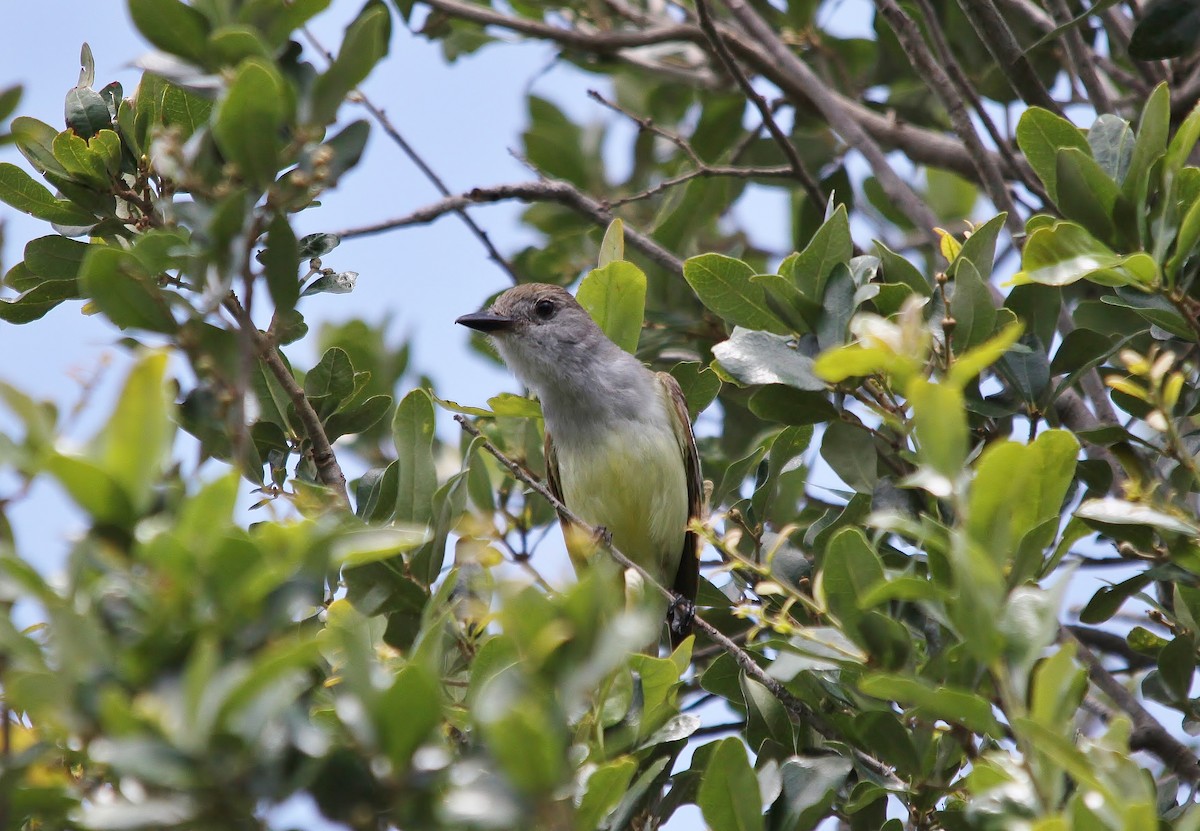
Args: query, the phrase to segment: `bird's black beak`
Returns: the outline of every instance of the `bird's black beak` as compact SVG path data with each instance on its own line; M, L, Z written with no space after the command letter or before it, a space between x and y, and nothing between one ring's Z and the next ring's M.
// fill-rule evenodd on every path
M457 318L456 323L486 334L495 334L507 331L511 328L514 322L512 318L491 313L486 311L461 316Z

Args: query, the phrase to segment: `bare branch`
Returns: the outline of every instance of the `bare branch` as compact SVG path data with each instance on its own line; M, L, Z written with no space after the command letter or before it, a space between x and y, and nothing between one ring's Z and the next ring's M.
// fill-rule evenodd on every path
M1098 113L1110 113L1114 111L1112 102L1097 72L1089 49L1085 43L1077 25L1067 26L1063 35L1070 64L1086 90L1093 108ZM1048 0L1049 8L1057 23L1061 25L1073 20L1071 11L1064 0Z
M384 131L443 197L451 197L451 192L444 182L417 151L403 137L381 108L377 107L361 90L356 90L355 94L358 100ZM455 211L458 216L486 250L489 259L496 263L509 277L514 284L519 283L519 277L510 263L499 252L492 242L488 234L464 211ZM312 45L324 55L328 61L332 62L334 57L312 34L308 29L303 28L305 35Z
M1130 738L1130 747L1134 750L1145 750L1160 759L1171 770L1182 779L1190 783L1200 782L1200 764L1195 753L1169 733L1143 706L1140 701L1110 673L1086 644L1076 635L1068 629L1062 629L1059 634L1064 638L1069 637L1075 641L1079 655L1086 666L1092 683L1112 700L1116 706L1130 717L1133 723L1133 728Z
M607 226L614 217L609 205L583 193L568 183L557 180L538 181L476 188L466 193L448 197L404 216L374 224L345 230L338 233L344 238L367 236L398 228L429 223L448 213L460 211L473 204L492 203L513 200L558 203L588 217L601 226ZM625 230L626 240L656 264L674 273L682 274L682 260L647 236L627 226Z
M534 490L554 508L560 517L578 527L598 540L598 544L624 569L637 572L645 584L669 602L674 602L677 598L675 594L657 582L652 575L597 533L598 529L583 521L549 490L543 482L531 475L518 463L508 457L485 437L464 415L454 415L455 419L468 434L481 440L483 448L506 468L512 476ZM823 719L762 669L751 654L697 614L693 619L693 626L729 654L745 674L766 687L796 720L810 726L822 735L832 738L838 735ZM898 786L903 787L887 765L860 751L854 750L857 760L875 774Z
M699 23L719 61L759 112L764 126L781 149L791 168L794 176L804 189L811 203L819 209L824 207L827 199L820 187L806 168L794 145L775 120L770 105L754 88L729 51L714 23L706 0L695 0Z
M1006 212L1006 225L1014 240L1022 238L1024 231L1024 224L1012 200L998 166L992 163L971 121L964 102L951 78L929 49L915 23L894 0L876 0L876 5L898 38L910 61L931 90L942 100L956 132L976 162L981 180L994 206L999 210Z
M1017 93L1029 104L1041 107L1061 116L1061 108L1042 83L1008 25L991 0L958 0L960 6L981 40L996 60Z
M787 76L820 111L832 129L864 156L884 191L927 238L936 247L937 238L932 229L938 222L927 205L891 167L881 149L862 126L842 107L838 96L805 64L791 50L771 27L743 0L724 0L726 6L750 37L759 43L778 68L779 73Z

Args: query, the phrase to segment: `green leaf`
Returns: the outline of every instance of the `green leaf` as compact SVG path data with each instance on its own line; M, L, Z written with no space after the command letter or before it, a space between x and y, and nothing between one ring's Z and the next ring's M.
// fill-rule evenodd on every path
M1122 194L1140 210L1144 207L1150 171L1155 161L1165 153L1170 133L1170 94L1167 84L1163 82L1157 85L1143 108L1137 130L1133 152L1125 178L1122 183Z
M793 757L786 760L780 768L782 791L771 810L772 822L771 827L781 829L814 829L821 819L825 817L842 787L846 783L853 766L849 759L836 755L808 757Z
M332 442L341 436L361 433L370 429L386 415L392 404L392 399L390 395L381 394L370 397L349 409L334 413L325 423L326 433Z
M731 324L753 330L763 330L777 334L787 334L789 330L772 312L766 302L764 289L751 279L756 272L748 265L733 258L718 254L705 254L688 259L684 264L684 276L703 304Z
M242 176L255 187L263 190L274 181L277 172L283 164L281 157L282 143L280 133L287 116L287 91L274 65L257 58L249 58L239 66L231 83L216 108L212 122L212 134L221 152L240 169Z
M1098 624L1109 620L1129 598L1136 594L1152 582L1152 576L1148 573L1144 572L1117 584L1101 587L1089 600L1079 615L1080 622L1087 624Z
M70 178L96 190L107 190L111 185L111 180L105 161L100 154L91 150L89 142L69 130L58 133L52 144L55 158L66 171Z
M882 562L862 531L856 528L844 528L834 534L828 544L818 577L817 595L832 613L843 625L843 630L861 645L856 625L863 616L859 598L875 585L885 581Z
M67 179L67 172L53 155L53 142L58 133L53 127L38 120L27 116L21 116L14 119L11 125L12 134L19 150L22 154L39 173L51 173Z
M432 402L427 393L419 389L411 392L399 403L393 419L393 438L396 446L399 478L395 512L397 519L427 524L432 516L432 502L437 485L436 470L433 457L434 415Z
M1047 110L1037 107L1030 107L1022 115L1018 123L1016 133L1017 143L1035 173L1045 186L1048 194L1054 202L1058 204L1057 167L1057 155L1060 150L1072 147L1090 155L1090 147L1084 134L1069 121Z
M1130 167L1134 149L1135 136L1127 121L1113 114L1102 113L1089 129L1087 136L1092 155L1100 169L1109 177L1117 183L1123 182Z
M950 384L935 384L918 377L909 384L906 394L913 408L916 433L921 461L952 481L961 473L968 447L968 433L963 396L959 388Z
M194 8L178 0L129 0L129 11L134 24L145 38L156 47L164 51L181 57L195 64L204 64L204 47L209 37L210 25L205 16Z
M869 432L846 421L838 420L830 423L824 433L821 446L821 456L844 483L859 493L872 493L878 480L877 469L877 455L874 443Z
M781 384L768 384L754 393L748 403L749 408L754 414L767 421L796 426L811 425L828 422L837 418L837 412L830 402L826 393L800 390L794 387Z
M169 417L174 408L166 380L167 352L158 351L149 353L134 365L117 400L117 404L107 425L95 439L95 461L124 491L127 502L139 515L149 509L158 486L161 472L167 464L175 430Z
M602 240L599 253L597 267L601 268L618 261L624 260L624 240L623 223L620 218L615 218L609 225Z
M261 258L264 268L264 272L272 300L278 310L286 311L294 308L299 298L299 279L298 275L299 261L298 245L294 233L286 216L280 212L269 223L267 242Z
M624 350L632 354L636 353L644 315L646 292L646 275L635 265L625 260L617 260L589 272L580 283L576 298L610 339Z
M319 415L326 417L337 411L356 391L355 370L347 353L339 347L331 347L323 354L321 359L315 367L307 373L304 383L305 394L313 404Z
M944 685L935 688L920 679L887 673L872 673L863 677L857 685L864 694L883 699L895 701L903 706L914 708L919 716L928 721L942 720L997 739L1003 738L1005 732L993 715L990 703L974 693Z
M67 126L82 139L90 139L102 129L112 129L112 116L104 99L98 92L89 88L75 87L67 93L65 101L65 118Z
M956 263L953 294L950 305L950 314L956 322L952 335L952 344L957 352L965 352L982 343L992 335L995 329L996 311L989 289L974 264L967 260L961 260Z
M55 198L48 190L15 165L0 162L0 199L15 209L42 220L70 227L89 227L96 224L97 218L92 214L67 201Z
M1192 0L1150 0L1143 8L1141 18L1131 36L1128 49L1130 57L1142 61L1168 60L1193 54L1200 39L1200 7Z
M1115 235L1114 218L1117 202L1121 197L1117 184L1087 153L1075 148L1066 148L1058 152L1056 159L1056 170L1058 186L1058 196L1056 201L1064 216L1080 223L1094 236L1100 240L1113 241Z
M698 362L679 362L670 369L670 373L680 386L688 405L689 417L694 420L715 399L721 388L721 381L715 372Z
M696 800L706 823L716 831L760 831L765 828L757 779L746 757L745 749L739 738L731 737L715 742Z
M925 171L927 185L926 190L926 201L938 219L947 222L970 217L978 199L979 191L973 183L952 172L933 167L927 167Z
M385 468L371 468L358 480L355 491L356 515L368 522L382 522L390 518L394 513L399 486L398 463L394 460Z
M951 275L957 277L958 269L965 263L973 264L979 275L991 275L994 268L995 251L997 239L1005 224L1007 214L1001 213L974 229L962 244L961 249L948 270Z
M51 310L66 300L79 297L79 282L70 278L66 280L44 280L12 299L0 299L0 320L10 323L22 324L38 320Z
M907 286L920 295L929 296L932 290L929 282L919 270L906 259L890 249L880 241L875 241L876 250L881 262L881 268L883 280L888 283Z
M96 522L118 528L130 528L136 520L137 512L130 502L128 493L114 477L100 465L89 460L72 456L56 454L47 461L46 468L51 475L55 477L75 502Z
M1169 182L1183 169L1194 148L1200 136L1200 103L1191 110L1191 111L1175 133L1168 146L1164 157L1163 172L1164 182Z
M1022 256L1022 270L1013 276L1007 285L1019 285L1031 283L1060 287L1085 279L1101 285L1151 287L1158 279L1157 266L1153 258L1144 251L1125 256L1117 254L1092 236L1081 226L1071 222L1061 221L1048 226L1039 227L1029 236Z
M411 662L397 672L391 685L374 704L373 709L381 746L395 771L400 772L408 769L412 755L442 719L441 691L437 682L424 667Z
M837 208L815 233L803 251L787 258L780 264L779 273L791 281L802 294L819 303L824 295L826 283L835 265L848 262L853 253L853 245L846 206L840 203Z
M154 276L149 273L139 259L131 253L110 246L92 245L80 267L80 284L83 291L112 322L122 328L142 329L170 334L178 330L178 326L170 310L167 294L157 286Z
M714 346L712 351L721 368L743 385L768 384L784 384L800 390L825 392L825 383L814 374L812 358L800 352L794 340L783 336L736 327L729 339Z
M62 280L75 278L79 272L80 266L89 249L89 244L80 242L56 235L49 235L32 240L26 244L24 251L25 264L32 273L49 280Z
M0 122L7 120L15 110L19 103L23 92L23 86L19 84L15 84L0 91Z
M749 745L753 748L760 748L765 741L773 741L790 750L794 744L792 723L787 711L779 700L761 683L750 678L743 672L739 678L747 714L746 734Z
M627 790L638 765L634 757L625 756L605 763L592 770L583 783L584 792L576 812L574 828L578 831L592 831L600 826L601 820L615 808Z
M320 125L332 123L336 118L338 110L349 93L363 82L375 66L387 54L391 25L387 9L383 3L367 3L356 19L347 27L338 55L328 70L316 79L310 96L308 121Z

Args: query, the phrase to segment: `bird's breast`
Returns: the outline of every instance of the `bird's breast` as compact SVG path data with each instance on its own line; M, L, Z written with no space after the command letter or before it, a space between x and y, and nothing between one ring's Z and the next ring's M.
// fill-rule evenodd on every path
M588 524L604 526L611 534L615 546L669 585L678 562L688 519L687 483L683 455L669 422L658 425L642 422L624 422L592 431L588 438L575 436L569 444L555 443L564 502Z

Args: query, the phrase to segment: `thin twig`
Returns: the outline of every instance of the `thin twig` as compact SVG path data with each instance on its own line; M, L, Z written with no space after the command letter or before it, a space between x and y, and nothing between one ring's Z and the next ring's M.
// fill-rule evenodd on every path
M538 181L476 188L468 192L448 197L398 218L378 223L348 229L338 232L344 239L371 235L402 227L425 224L449 213L459 211L472 204L493 203L515 199L532 202L555 202L590 218L604 227L615 217L609 206L580 191L572 185L558 180ZM627 226L625 230L626 240L653 262L673 273L682 274L683 261L647 236Z
M791 140L779 126L775 119L770 106L763 96L757 92L729 50L716 27L706 0L695 0L698 21L720 63L735 81L745 96L758 110L764 126L782 151L790 166L794 176L803 188L811 203L819 210L824 208L827 198L804 164Z
M1130 737L1130 749L1135 750L1145 750L1158 758L1182 779L1190 783L1200 782L1200 762L1193 751L1169 733L1145 708L1138 699L1105 668L1099 659L1083 641L1068 629L1063 629L1062 637L1069 637L1075 641L1078 654L1086 666L1090 680L1114 702L1116 706L1130 717L1133 727Z
M958 0L960 7L972 25L980 39L995 59L1016 92L1029 104L1041 107L1061 116L1062 112L1056 100L1051 96L1033 68L1031 63L1006 22L991 0Z
M464 415L454 415L455 419L466 433L481 440L481 445L509 471L512 476L534 490L551 505L562 519L578 527L583 533L592 535L603 549L625 570L632 569L640 575L645 585L671 603L677 599L675 594L660 584L642 567L630 559L597 532L596 528L583 521L549 490L543 482L531 475L518 463L508 457L492 443ZM812 726L815 730L828 738L836 737L836 733L812 710L760 667L752 655L697 614L693 619L694 628L719 645L731 656L746 675L766 687L796 720ZM856 759L876 775L886 779L899 789L904 787L885 764L861 751L855 750Z
M713 165L704 161L689 142L680 135L655 124L651 118L640 116L609 100L596 90L588 90L588 96L599 103L631 120L641 129L663 138L678 147L693 165L692 169L678 175L666 178L643 190L631 195L608 200L607 205L612 208L651 197L666 190L697 178L708 177L725 177L746 179L761 178L794 178L794 169L788 165L760 166Z
M377 107L361 90L355 90L357 99L384 131L443 197L450 197L452 192L445 183L416 150L400 133L381 108ZM457 210L456 214L485 249L489 258L505 271L514 284L520 282L519 277L511 264L500 253L491 240L488 234L463 210ZM302 29L308 41L332 63L334 56L315 37L306 27Z
M1093 108L1097 114L1114 112L1113 105L1096 70L1091 53L1084 41L1077 25L1069 26L1063 34L1068 58L1073 70L1082 83L1087 92ZM1065 24L1073 19L1071 11L1064 0L1049 0L1049 10L1059 25Z
M750 37L762 46L782 74L786 74L822 114L832 129L863 155L886 194L925 236L928 242L936 248L939 239L932 229L939 223L928 206L892 168L882 150L866 131L841 105L836 95L780 38L777 32L744 0L724 0L724 4Z
M1024 236L1024 224L1012 201L999 167L992 163L972 123L964 101L947 72L933 55L912 18L893 0L876 0L876 5L897 37L909 60L930 89L940 98L949 115L955 131L977 163L980 177L995 208L1006 213L1006 226L1015 241Z
M944 31L940 25L929 25L926 29L929 39L937 53L938 59L963 95L970 103L972 108L1005 162L1009 171L1019 179L1027 189L1038 196L1044 204L1049 204L1049 199L1040 182L1027 165L1022 165L1014 153L1010 139L1001 134L984 103L947 42ZM938 18L930 0L916 0L920 11L930 22ZM980 156L972 156L983 165L982 157L990 155L985 153Z
M237 320L242 331L250 337L260 358L275 377L295 408L306 435L312 447L312 457L319 481L332 490L339 504L345 508L350 509L345 477L319 416L289 368L282 360L278 348L270 337L259 331L236 298L231 295L223 304Z

